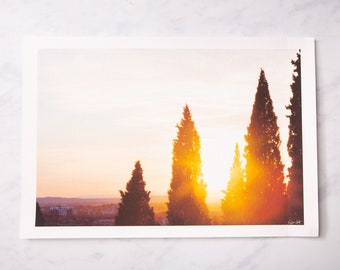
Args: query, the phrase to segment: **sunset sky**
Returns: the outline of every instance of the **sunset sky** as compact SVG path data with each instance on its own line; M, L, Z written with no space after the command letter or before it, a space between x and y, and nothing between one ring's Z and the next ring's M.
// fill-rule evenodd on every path
M177 133L176 124L180 122L185 104L189 105L196 127L201 139L201 154L204 178L206 182L209 200L219 199L224 195L220 191L226 188L236 142L240 143L240 149L243 155L244 139L249 123L260 71L264 69L278 122L282 141L281 153L284 163L288 162L286 147L288 132L288 120L285 116L290 113L285 108L290 99L293 67L290 62L296 58L297 50L273 50L173 49L40 49L38 55L38 141L37 196L88 197L119 196L118 190L125 190L126 183L131 177L131 173L137 160L141 161L147 190L151 190L151 195L166 195L170 185L171 173L172 143Z

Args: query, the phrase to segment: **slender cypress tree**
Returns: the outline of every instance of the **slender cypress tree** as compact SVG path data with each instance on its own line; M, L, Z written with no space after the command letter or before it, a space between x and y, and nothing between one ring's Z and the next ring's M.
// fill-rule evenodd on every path
M206 203L206 185L202 179L200 149L200 138L196 129L188 106L186 105L183 111L183 117L180 124L176 126L178 127L177 137L173 143L172 176L170 187L168 194L169 199L167 217L170 225L198 225L209 224L208 209Z
M230 179L229 179L226 191L223 191L225 195L222 201L222 209L224 217L224 224L245 224L244 194L245 185L244 178L244 170L242 167L239 148L238 144L236 144L235 149L235 153L233 163L230 169Z
M290 104L286 107L290 111L289 120L289 137L287 145L289 155L291 159L291 165L288 171L289 182L288 185L287 190L289 213L289 220L298 223L303 224L304 219L303 200L303 170L302 147L302 122L301 99L301 58L300 53L297 53L297 59L291 61L292 65L294 66L293 83L291 84L292 96L290 100Z
M115 220L115 225L155 225L154 215L153 208L149 207L150 195L150 191L145 191L145 183L143 179L143 171L141 165L139 161L137 161L130 180L126 186L126 192L120 191L121 197L121 202L119 203L118 214Z
M247 210L246 209L248 224L283 224L287 222L286 215L286 206L285 189L283 167L279 148L281 143L277 121L269 91L267 82L264 71L261 70L250 123L247 129L248 133L245 137L247 144L245 148L246 168L245 167L246 177L246 193L245 197Z
M36 202L36 213L35 226L43 226L45 225L45 221L42 213L41 210L40 206L38 202Z

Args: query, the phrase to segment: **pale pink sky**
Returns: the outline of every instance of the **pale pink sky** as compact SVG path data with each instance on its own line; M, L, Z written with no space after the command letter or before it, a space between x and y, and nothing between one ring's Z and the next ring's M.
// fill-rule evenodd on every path
M105 196L118 196L118 190L124 190L137 160L141 161L147 190L151 190L151 195L165 195L170 186L171 172L172 142L176 137L176 124L181 121L183 105L188 104L201 139L201 151L204 179L208 185L208 195L210 199L218 194L222 197L220 190L225 189L228 179L236 142L240 143L240 148L243 153L245 133L249 123L260 71L262 67L265 72L283 140L281 154L287 163L286 143L288 132L288 120L285 116L289 113L285 108L291 95L292 70L291 59L295 59L297 50L216 50L202 49L198 50L152 49L40 49L38 56L38 145L37 196L62 196L66 197Z

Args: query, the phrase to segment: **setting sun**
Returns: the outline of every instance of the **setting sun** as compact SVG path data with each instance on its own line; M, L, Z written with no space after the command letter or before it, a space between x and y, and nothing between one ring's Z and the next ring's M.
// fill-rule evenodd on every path
M288 160L285 148L288 132L285 106L289 103L292 68L289 61L295 56L296 50L261 51L241 50L116 50L84 50L75 52L65 49L39 50L38 135L38 150L37 195L42 196L98 197L103 196L119 196L119 190L124 189L126 181L130 178L131 166L137 159L142 161L147 187L153 195L167 195L171 178L171 154L172 144L176 134L176 127L183 105L188 103L201 141L201 155L203 179L206 183L208 200L219 201L223 196L221 190L225 190L229 179L229 171L232 163L235 144L239 143L241 155L245 144L244 139L254 98L260 67L265 68L277 115L282 141L282 154L284 162Z

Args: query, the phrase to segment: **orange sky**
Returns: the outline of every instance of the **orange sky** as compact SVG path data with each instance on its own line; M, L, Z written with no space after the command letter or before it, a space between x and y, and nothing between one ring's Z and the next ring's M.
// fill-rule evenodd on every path
M37 197L49 196L82 197L119 196L118 190L124 190L137 160L141 161L147 190L151 190L151 195L165 195L170 186L172 142L177 133L176 124L181 121L183 105L188 104L201 139L201 150L204 178L208 185L208 195L210 199L218 195L222 196L221 189L225 189L228 179L236 141L240 144L241 153L244 146L244 137L249 122L260 70L264 69L268 82L283 141L281 154L287 163L286 143L288 132L288 120L285 116L289 112L284 108L289 102L291 91L289 86L292 81L292 70L291 59L295 59L297 50L226 50L122 49L118 50L100 49L40 49L38 56L38 138Z

